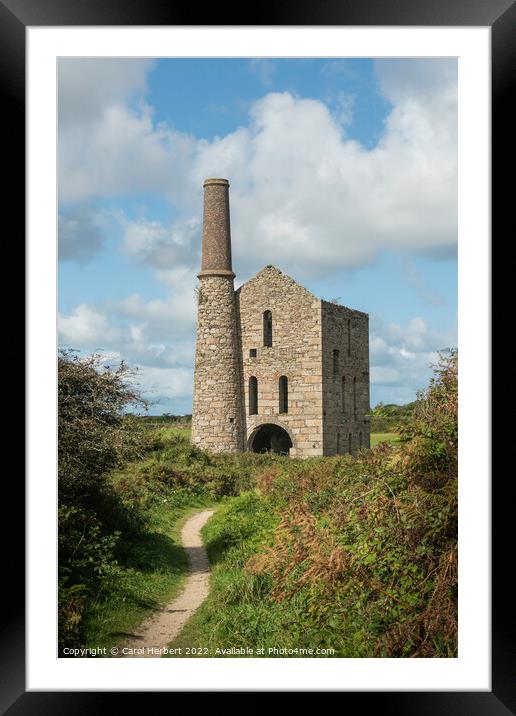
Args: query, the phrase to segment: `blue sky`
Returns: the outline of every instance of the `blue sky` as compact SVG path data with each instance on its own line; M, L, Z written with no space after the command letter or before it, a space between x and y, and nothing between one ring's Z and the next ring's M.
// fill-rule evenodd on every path
M456 344L457 289L456 60L319 59L259 59L61 60L59 64L59 342L85 353L101 349L110 363L122 358L140 368L140 383L153 404L150 412L190 413L195 332L195 286L200 254L203 178L222 175L230 180L234 266L239 284L271 262L318 295L370 313L372 403L410 401L427 382L438 350Z

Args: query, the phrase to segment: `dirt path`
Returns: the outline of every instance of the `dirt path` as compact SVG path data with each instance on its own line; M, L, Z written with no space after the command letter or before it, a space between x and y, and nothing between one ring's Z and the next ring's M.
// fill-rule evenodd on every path
M181 540L189 558L189 573L184 590L181 594L141 624L136 633L120 649L118 656L128 658L158 658L162 655L159 650L168 645L179 633L187 621L208 595L210 569L206 551L203 545L200 530L212 515L215 510L205 510L195 514L186 521L181 532Z

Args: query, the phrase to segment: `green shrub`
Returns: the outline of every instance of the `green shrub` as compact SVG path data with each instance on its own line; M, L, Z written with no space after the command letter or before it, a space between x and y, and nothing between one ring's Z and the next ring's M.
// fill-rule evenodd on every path
M137 423L135 417L123 413L128 405L145 405L131 381L133 373L122 363L114 370L102 367L100 356L92 356L82 359L70 351L61 351L58 360L58 457L59 643L60 647L76 645L81 635L82 617L89 601L99 598L117 576L118 568L115 552L121 534L118 528L120 524L137 526L107 481L109 472L129 459L143 454L146 448L146 436Z

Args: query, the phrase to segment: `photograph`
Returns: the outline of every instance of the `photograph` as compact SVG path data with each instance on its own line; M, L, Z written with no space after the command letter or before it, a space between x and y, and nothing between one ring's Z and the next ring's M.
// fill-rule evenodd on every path
M339 659L456 660L458 656L458 527L459 415L458 210L458 57L350 57L310 57L57 57L57 176L58 282L57 429L58 659Z
M12 540L5 556L12 594L4 616L0 713L100 714L125 692L170 695L176 692L340 692L347 707L363 706L397 716L483 713L504 716L515 706L511 591L506 589L506 566L510 561L510 505L493 465L492 397L506 393L491 387L491 261L501 215L512 207L506 178L512 135L508 108L516 2L497 0L489 8L427 2L332 5L272 12L267 25L189 24L191 9L151 2L79 4L60 0L1 0L0 20L9 141L19 152L9 175L6 205L13 216L25 213L27 334L26 481L9 480L9 508L25 538Z

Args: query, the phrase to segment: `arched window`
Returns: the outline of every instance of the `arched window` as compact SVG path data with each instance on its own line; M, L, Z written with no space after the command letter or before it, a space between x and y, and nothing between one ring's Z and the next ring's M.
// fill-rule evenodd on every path
M272 347L272 313L269 309L263 313L263 345L266 347Z
M288 413L288 378L285 376L281 376L279 379L279 413Z
M334 348L333 353L333 374L334 380L337 376L339 371L339 350Z
M342 376L341 387L341 409L343 414L345 414L346 410L346 380L345 376Z
M353 411L354 417L356 420L357 406L356 385L356 377L354 377L353 380Z
M254 415L258 413L258 385L257 378L252 375L249 379L249 414Z

